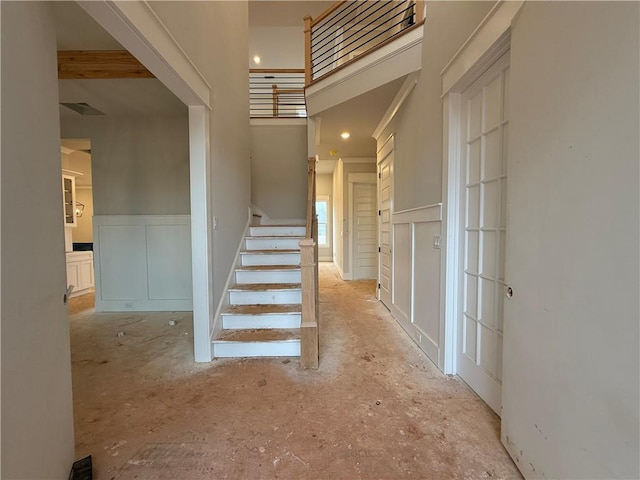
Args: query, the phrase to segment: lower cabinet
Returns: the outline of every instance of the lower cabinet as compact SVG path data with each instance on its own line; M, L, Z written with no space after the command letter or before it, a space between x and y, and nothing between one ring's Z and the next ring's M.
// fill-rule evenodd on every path
M66 259L67 283L67 288L74 286L70 296L76 296L88 292L95 284L94 279L93 252L89 251L81 252L66 252Z

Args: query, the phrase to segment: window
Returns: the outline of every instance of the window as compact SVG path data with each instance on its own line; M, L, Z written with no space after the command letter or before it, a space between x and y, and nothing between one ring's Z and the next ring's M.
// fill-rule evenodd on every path
M318 220L318 247L325 247L329 246L329 242L328 217L329 204L328 199L317 199L316 204L316 213Z

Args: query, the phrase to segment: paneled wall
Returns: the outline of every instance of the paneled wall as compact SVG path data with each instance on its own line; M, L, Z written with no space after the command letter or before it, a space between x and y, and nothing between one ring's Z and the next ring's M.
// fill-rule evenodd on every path
M190 215L115 215L113 216L94 216L94 254L96 285L96 311L188 311L192 309L192 290L190 228Z
M392 217L393 247L392 301L391 312L398 322L421 347L433 362L437 364L441 347L440 316L440 277L441 251L439 247L434 245L441 235L441 204L394 213Z

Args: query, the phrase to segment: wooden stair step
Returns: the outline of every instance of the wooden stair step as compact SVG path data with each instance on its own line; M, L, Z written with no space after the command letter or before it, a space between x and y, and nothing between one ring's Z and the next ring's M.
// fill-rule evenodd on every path
M273 342L299 340L300 336L300 332L299 329L248 329L244 330L221 330L213 341L220 342Z
M238 284L234 286L229 289L231 291L262 291L285 290L296 290L301 288L301 283L266 283L264 284Z
M292 249L266 249L264 250L245 250L241 251L241 254L246 255L246 254L255 255L285 254L289 253L293 254L300 253L300 250Z
M240 266L236 268L236 271L293 271L300 270L300 265L256 265L254 266Z
M253 315L286 314L301 314L301 304L277 304L273 305L267 304L261 304L259 305L228 305L222 310L222 314L233 315Z

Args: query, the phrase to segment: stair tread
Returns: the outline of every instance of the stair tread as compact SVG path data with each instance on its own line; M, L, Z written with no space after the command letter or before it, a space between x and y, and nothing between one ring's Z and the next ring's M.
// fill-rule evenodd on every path
M274 254L284 254L291 253L295 254L301 251L298 249L266 249L262 250L247 250L241 251L241 254L255 254L259 255Z
M301 289L301 283L265 283L263 284L237 284L229 289L231 291L260 291L283 290L292 290Z
M256 236L248 235L244 238L249 239L269 240L278 239L284 239L289 240L294 239L298 239L302 240L306 237L303 235L276 235L260 236Z
M270 225L272 224L266 225L251 225L250 228L270 228L274 227L281 228L306 228L306 224L276 224Z
M215 337L214 342L268 342L294 340L299 340L300 336L299 329L247 329L245 330L221 330Z
M301 314L302 309L300 304L259 304L257 305L229 305L222 310L222 314L241 315L281 314Z
M251 265L249 266L241 266L236 268L236 271L295 271L300 270L300 265Z

